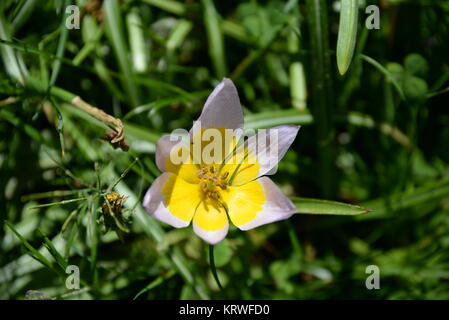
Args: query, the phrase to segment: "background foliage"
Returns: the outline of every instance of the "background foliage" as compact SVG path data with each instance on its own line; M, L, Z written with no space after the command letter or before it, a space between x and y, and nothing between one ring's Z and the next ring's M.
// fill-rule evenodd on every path
M0 76L0 299L32 298L28 290L36 290L49 297L60 299L166 299L191 298L277 299L449 299L449 118L447 98L449 79L449 1L403 0L361 1L354 57L347 73L340 77L335 53L339 27L339 1L215 1L133 0L77 1L82 13L80 30L64 29L66 1L4 0L0 2ZM142 194L159 174L154 162L155 143L160 135L177 128L189 128L201 109L205 98L224 75L233 79L239 91L247 127L260 128L290 123L303 125L298 137L280 165L275 180L290 197L314 197L362 205L375 211L359 217L297 215L286 221L243 232L233 229L225 241L216 248L216 263L225 291L219 292L209 268L207 246L193 234L191 228L176 230L149 218L140 206ZM123 120L129 151L125 152L101 140L106 126L68 103L75 95ZM123 213L132 216L130 231L104 232L104 193L113 189L126 197ZM365 29L365 6L376 3L381 10L380 30ZM65 287L67 264L80 266L81 290L73 292ZM381 290L367 290L365 267L375 264L381 271Z

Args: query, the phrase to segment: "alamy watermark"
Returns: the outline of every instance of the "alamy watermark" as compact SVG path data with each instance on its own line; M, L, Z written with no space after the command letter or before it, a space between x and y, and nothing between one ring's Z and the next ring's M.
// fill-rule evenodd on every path
M181 129L174 130L170 135L170 140L174 145L170 153L170 160L173 164L177 165L189 163L190 164L206 165L217 164L257 164L273 167L279 162L281 155L281 151L279 147L280 132L276 128L268 129L261 129L257 131L253 130L232 129L220 128L209 128L203 129L197 122L194 133L189 133L187 130Z
M66 28L70 30L75 29L80 29L80 10L78 6L74 5L66 6L65 13L68 15L65 21L65 24Z
M79 290L80 288L80 271L78 266L74 265L68 265L65 271L68 276L66 279L65 286L66 284L67 289L72 290Z
M370 265L366 267L365 272L365 273L370 275L365 279L365 285L368 290L379 289L380 289L380 270L378 266L376 265Z
M370 15L366 18L365 23L366 28L370 30L375 29L380 29L380 10L378 6L376 5L370 5L366 7L365 12L365 13Z

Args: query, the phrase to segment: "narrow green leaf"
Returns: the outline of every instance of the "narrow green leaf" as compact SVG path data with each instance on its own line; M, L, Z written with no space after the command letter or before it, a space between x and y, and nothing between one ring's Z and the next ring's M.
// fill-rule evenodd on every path
M5 220L4 222L7 227L16 235L25 247L29 252L30 256L45 266L52 270L56 271L50 261L46 258L28 242L12 225L11 223Z
M202 0L203 10L203 15L208 41L209 50L212 61L215 71L216 77L221 80L222 78L226 76L227 72L224 49L224 40L223 35L219 21L220 19L219 15L216 10L212 0Z
M88 16L83 17L82 34L84 45L75 56L72 61L75 66L81 65L84 60L96 49L97 45L104 33L104 28L97 28L94 17Z
M340 74L344 75L348 69L352 59L354 52L356 41L357 34L358 12L358 0L341 0L340 21L338 34L336 55L337 59L337 64Z
M167 40L166 45L167 50L172 51L176 50L181 45L192 28L193 26L192 22L189 21L184 19L180 19L179 21L172 30Z
M139 105L139 91L133 79L133 70L126 45L123 29L123 25L120 8L117 0L108 0L110 1L105 1L103 6L105 11L106 33L110 39L114 49L120 69L124 76L123 85L127 92L130 102L133 107Z
M147 286L137 293L133 300L135 300L141 295L146 292L147 292L163 283L166 279L167 280L177 273L176 272L175 270L170 270L165 274L157 278L148 284Z
M20 118L16 117L13 113L8 110L5 109L5 108L1 108L3 109L0 109L0 119L8 121L19 129L26 133L29 137L38 142L44 144L48 146L51 146L51 142L44 138L38 130L37 130L32 126L28 124L23 122Z
M71 3L67 0L63 2L65 3L61 3L62 20L60 24L60 36L56 53L56 57L59 58L53 61L52 70L50 81L50 86L53 86L56 82L62 63L61 58L63 58L65 49L67 42L69 33L69 29L65 26L65 22L67 17L67 13L65 12L65 8Z
M292 105L295 109L302 110L306 110L307 92L307 88L305 75L303 66L301 62L297 61L290 64L290 90Z
M295 213L302 214L333 215L358 215L367 213L372 210L355 205L333 201L307 198L293 198L292 200L297 208L297 212Z
M374 212L371 214L358 219L365 220L383 218L390 216L394 212L411 208L424 204L433 202L437 202L449 197L449 180L445 179L446 180L436 181L424 186L417 188L411 192L403 192L394 194L387 198L381 198L368 201L364 205L373 208Z
M0 51L2 60L5 67L6 72L14 79L24 84L27 76L27 70L26 70L20 55L19 53L15 53L12 47L4 44L0 44ZM6 19L3 15L3 11L0 11L0 38L2 42L10 40L10 27Z
M143 2L145 2L151 5L166 11L173 14L180 15L184 15L186 11L185 5L182 3L177 1L169 0L143 0Z
M126 15L126 20L129 37L129 42L130 48L134 69L137 73L142 73L146 72L148 68L149 56L150 51L144 36L143 28L144 28L139 12L139 8L134 8Z
M160 225L155 219L150 218L141 205L137 205L140 203L139 197L126 185L124 181L120 181L116 187L116 191L122 194L126 194L128 198L124 205L130 209L134 209L133 215L135 223L139 225L155 242L160 243L163 239L165 232ZM166 253L171 260L174 267L178 270L180 275L184 278L187 283L192 286L199 296L203 299L209 299L204 283L199 278L195 278L184 256L178 248L173 248L171 251ZM111 173L111 178L117 179L118 175L114 173Z
M31 209L35 209L40 208L54 206L58 205L62 205L70 203L79 201L86 200L86 197L80 197L82 198L77 198L65 200L60 201L56 202L49 203L38 205L31 207Z
M402 100L405 100L405 96L401 86L390 72L378 62L372 58L368 56L361 54L360 57L367 62L376 68L385 75L387 79L391 82L399 94Z
M20 10L14 18L11 24L12 34L14 34L27 20L34 10L35 7L38 2L38 0L27 0L24 4L20 9Z
M73 210L69 215L64 222L62 227L61 229L61 233L65 233L64 232L67 228L69 224L76 215L78 213L79 209L78 207L77 209Z
M280 125L289 124L296 124L305 125L313 123L313 116L306 110L302 111L291 109L289 110L280 110L248 115L245 118L245 129L254 129L267 128Z
M68 265L68 263L56 248L50 239L46 236L44 234L39 228L38 232L40 236L44 238L44 245L60 267L64 273Z

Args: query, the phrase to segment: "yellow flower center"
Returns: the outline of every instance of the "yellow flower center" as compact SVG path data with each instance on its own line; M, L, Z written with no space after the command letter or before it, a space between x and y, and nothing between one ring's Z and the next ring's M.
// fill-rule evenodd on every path
M225 172L222 174L213 166L208 167L203 167L197 171L196 175L200 180L200 191L203 199L213 199L217 200L221 198L221 193L220 195L221 190L226 190L228 184L227 180L229 176L229 172Z

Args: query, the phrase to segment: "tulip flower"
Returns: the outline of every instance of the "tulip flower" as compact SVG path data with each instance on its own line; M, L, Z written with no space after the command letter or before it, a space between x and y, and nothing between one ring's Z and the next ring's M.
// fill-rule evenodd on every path
M176 228L186 227L192 222L194 232L207 243L214 245L223 240L228 232L230 220L239 230L249 230L259 226L289 218L296 210L293 204L267 176L273 173L278 161L282 158L294 140L299 130L299 126L287 125L266 129L246 139L241 139L244 121L243 114L237 90L230 79L225 78L214 90L207 100L200 116L188 134L187 142L174 139L169 135L162 136L157 143L156 156L156 164L163 173L154 181L144 197L143 205L149 215ZM200 156L205 154L188 148L203 147L203 152L207 147L206 142L218 133L223 137L214 138L215 146L219 141L220 145L212 154L212 160L207 161ZM233 133L231 139L222 139L229 131Z

